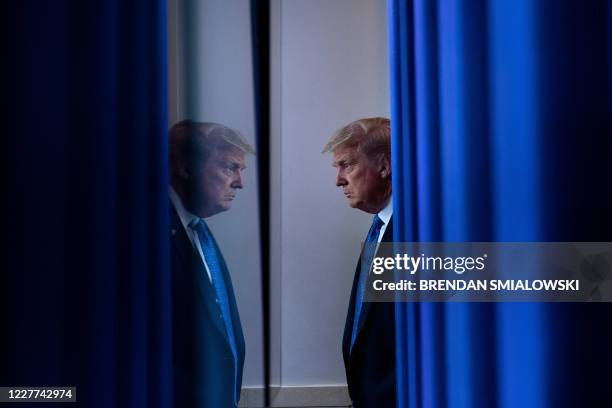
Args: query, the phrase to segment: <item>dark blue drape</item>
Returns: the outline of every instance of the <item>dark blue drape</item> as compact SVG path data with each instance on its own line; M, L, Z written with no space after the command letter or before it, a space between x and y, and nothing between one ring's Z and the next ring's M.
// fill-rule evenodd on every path
M612 241L612 6L609 1L389 0L390 33L395 241ZM481 304L397 303L398 402L400 407L516 407L611 406L612 310L609 304Z
M2 334L0 342L0 386L76 386L79 407L166 407L171 405L171 336L168 246L167 147L166 1L161 0L27 1L5 2L3 9L2 40L7 43L3 60L8 70L3 79L4 145L2 151L3 202L2 219L3 248L0 291Z

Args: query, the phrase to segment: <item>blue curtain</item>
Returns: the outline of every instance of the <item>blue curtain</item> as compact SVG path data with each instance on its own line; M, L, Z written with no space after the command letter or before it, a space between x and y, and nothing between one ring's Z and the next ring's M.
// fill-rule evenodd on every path
M3 76L3 205L2 216L3 252L1 260L0 307L2 329L0 344L0 385L5 386L76 386L79 407L167 407L171 405L170 282L168 251L167 141L166 2L162 0L25 1L3 3L2 39L7 43L3 60L8 71Z
M523 0L389 0L390 37L392 143L395 241L612 241L612 5L609 1ZM610 363L612 359L612 307L608 304L486 304L396 303L398 407L565 407L612 406Z

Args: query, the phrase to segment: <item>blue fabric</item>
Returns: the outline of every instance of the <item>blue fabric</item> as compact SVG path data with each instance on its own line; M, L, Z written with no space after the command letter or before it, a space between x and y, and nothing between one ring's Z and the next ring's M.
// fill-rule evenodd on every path
M612 8L608 2L538 1L389 0L394 231L396 241L612 241L612 129ZM602 399L612 355L603 344L612 344L612 311L609 304L478 304L396 303L398 407L550 407L610 405L610 400Z
M220 261L222 256L215 242L209 229L204 220L200 219L191 226L197 233L205 260L209 270L215 291L216 299L222 315L229 343L234 359L234 384L237 384L238 368L238 357L236 341L232 319L229 300L224 278L229 272L223 271L224 263ZM237 403L239 396L234 393L235 403Z
M371 227L366 238L363 253L360 262L360 272L355 300L355 311L353 321L353 327L351 339L351 351L354 344L358 331L362 308L368 274L375 252L376 246L372 245L377 243L381 228L384 224L378 215L374 215Z
M8 44L4 58L10 62L2 95L11 103L3 106L5 133L12 135L3 144L3 185L10 198L1 212L3 241L11 241L1 255L0 310L2 322L12 328L0 335L0 383L4 385L76 385L79 407L171 407L172 399L171 307L168 234L167 116L167 3L162 0L106 0L45 2L26 0L2 5L4 39Z

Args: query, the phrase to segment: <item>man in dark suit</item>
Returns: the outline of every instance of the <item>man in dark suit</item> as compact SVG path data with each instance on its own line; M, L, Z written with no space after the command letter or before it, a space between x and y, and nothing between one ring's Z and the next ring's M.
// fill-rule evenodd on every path
M229 209L238 189L243 187L242 172L245 168L245 154L255 152L237 131L216 123L200 123L186 120L175 124L170 131L170 144L171 251L172 277L174 398L176 407L219 408L236 407L240 396L245 347L241 324L228 268L217 244L204 219Z
M378 117L361 119L351 123L337 131L325 147L323 152L333 152L333 165L337 170L336 185L342 188L350 206L374 215L371 227L365 239L365 244L355 274L347 315L342 347L349 392L355 408L387 408L396 406L395 340L394 303L374 303L364 302L366 281L378 243L393 241L392 218L390 136L390 120Z

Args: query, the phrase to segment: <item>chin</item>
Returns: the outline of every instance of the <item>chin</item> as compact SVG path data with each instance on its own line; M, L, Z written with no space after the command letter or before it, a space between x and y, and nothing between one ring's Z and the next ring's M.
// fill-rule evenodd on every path
M225 205L224 203L217 203L217 204L213 206L209 206L198 214L195 214L203 218L206 218L214 216L218 214L226 211L229 209L229 205Z
M350 205L351 207L367 213L374 214L370 209L370 208L365 205L364 202L351 202Z
M231 207L232 204L231 201L224 201L219 204L218 207L219 212L228 211Z

